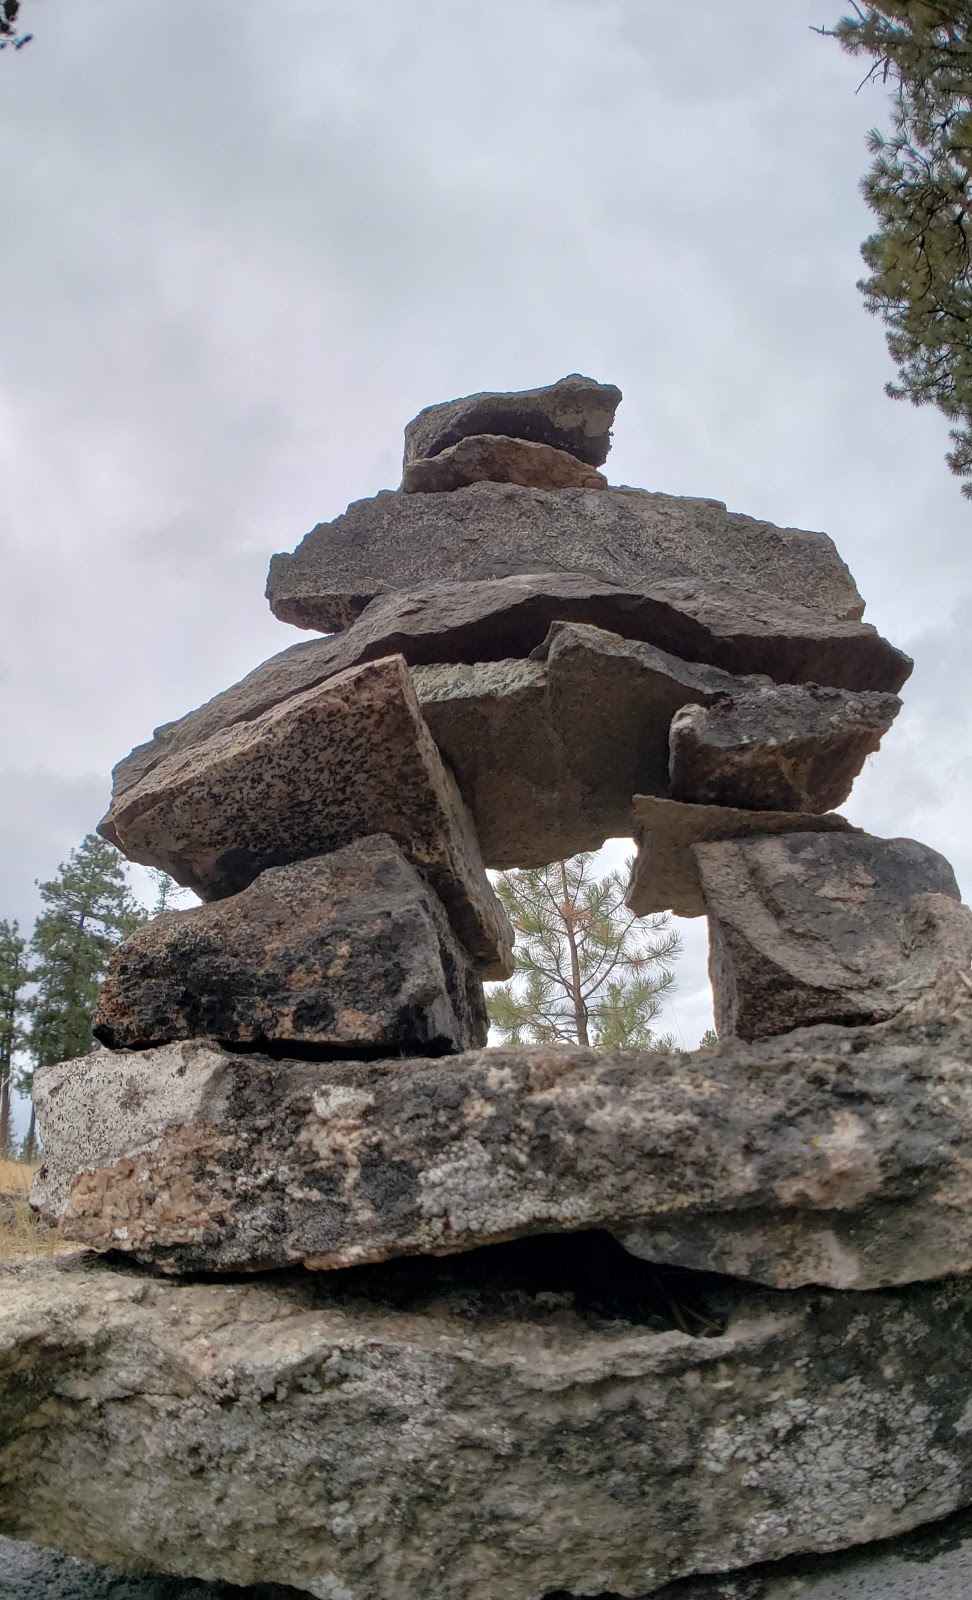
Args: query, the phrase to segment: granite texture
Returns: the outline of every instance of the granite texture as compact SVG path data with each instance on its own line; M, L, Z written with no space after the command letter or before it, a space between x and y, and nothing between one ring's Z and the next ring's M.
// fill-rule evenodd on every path
M103 1250L123 1250L166 1271L229 1272L304 1264L321 1271L417 1253L461 1251L523 1235L607 1227L636 1255L699 1270L725 1272L787 1288L815 1282L844 1290L879 1287L972 1270L972 1208L966 1175L972 1163L972 979L952 973L898 1019L875 1028L818 1027L751 1044L732 1039L690 1055L555 1047L504 1047L435 1059L307 1063L233 1054L199 1042L129 1053L102 1051L37 1073L35 1093L45 1158L32 1198L71 1240Z
M642 917L666 910L690 918L707 914L692 846L714 840L787 833L857 832L842 814L758 811L706 804L691 804L653 795L635 794L627 832L633 834L638 848L626 896L628 906Z
M811 682L857 690L890 692L902 688L913 663L866 624L832 619L812 609L714 581L674 580L640 588L622 588L578 574L551 573L462 584L434 584L410 593L389 592L372 601L345 634L297 643L259 666L242 680L186 716L163 726L114 768L115 801L168 755L203 742L213 733L253 717L351 667L397 653L411 664L481 662L530 656L556 621L576 621L652 644L686 661L711 665L736 674L763 674L776 681Z
M426 407L405 428L404 469L419 459L438 456L464 439L485 433L540 443L566 452L595 468L605 461L610 449L611 429L622 394L616 386L603 384L579 374L572 374L552 384L532 390L504 393L484 392Z
M206 906L167 913L148 922L113 953L92 1023L95 1037L114 1049L138 1048L195 1037L260 1048L271 1046L313 1054L349 1051L418 1054L462 1050L486 1044L487 1025L483 987L453 933L441 903L387 834L362 839L333 854L265 871L242 893Z
M328 853L369 834L388 833L445 904L458 937L482 976L497 979L512 972L512 930L486 876L472 821L421 715L408 668L398 656L348 670L253 717L213 733L204 743L171 754L119 796L98 830L132 860L162 868L209 901L239 892L266 868Z
M672 1286L672 1309L711 1336L693 1338L650 1311L656 1273L633 1262L623 1284L604 1245L595 1252L596 1289L580 1281L583 1241L575 1241L562 1276L544 1275L542 1255L516 1276L517 1246L464 1258L329 1275L294 1274L243 1283L167 1282L81 1256L0 1269L0 1532L109 1566L244 1583L285 1582L322 1600L388 1600L389 1595L421 1595L424 1600L532 1600L552 1593L645 1595L671 1579L892 1537L968 1504L972 1494L972 1286L958 1279L881 1294L761 1291L727 1284Z
M370 599L387 590L410 590L434 583L500 579L520 574L573 573L620 585L652 585L660 581L714 580L813 609L825 617L857 621L863 613L863 600L831 540L821 533L787 529L728 511L720 501L674 497L631 488L542 490L509 484L481 483L446 494L422 495L389 491L351 505L343 515L310 531L293 554L278 554L271 561L267 590L272 611L281 620L328 631L348 627Z
M901 706L897 695L854 692L811 684L793 685L774 684L730 694L709 705L687 706L675 713L670 732L671 798L689 802L771 810L825 812L845 802L868 756L875 753Z
M863 833L835 834L806 833L698 844L694 852L709 919L711 977L717 1030L751 1039L821 1022L872 1023L887 1019L930 987L944 971L968 970L972 954L972 911L962 905L953 869L939 853L910 839L879 839Z

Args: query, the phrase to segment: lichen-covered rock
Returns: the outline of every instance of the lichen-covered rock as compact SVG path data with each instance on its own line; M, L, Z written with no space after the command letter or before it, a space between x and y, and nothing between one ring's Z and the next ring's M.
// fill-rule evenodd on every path
M698 1292L692 1310L713 1338L661 1330L645 1309L652 1273L601 1287L600 1304L571 1277L536 1288L539 1272L512 1282L509 1246L488 1258L319 1277L303 1274L244 1284L167 1283L77 1258L0 1270L0 1532L110 1565L250 1583L274 1579L326 1600L385 1600L394 1593L432 1600L532 1600L552 1592L646 1594L674 1577L875 1540L945 1515L972 1500L972 1286L958 1279L889 1294L773 1293L721 1286Z
M699 880L698 866L692 847L707 841L781 833L858 832L841 814L743 810L739 808L681 802L664 797L636 794L633 800L630 828L638 847L625 902L639 917L668 910L687 918L705 915L706 907Z
M972 1270L972 1209L965 1174L972 1162L972 993L959 973L891 1024L857 1029L821 1027L751 1044L733 1041L690 1055L629 1051L606 1053L560 1047L500 1048L433 1060L307 1063L231 1054L200 1042L129 1053L99 1052L37 1073L35 1096L46 1157L32 1198L70 1239L96 1248L124 1250L167 1271L225 1272L303 1264L325 1270L409 1254L464 1250L522 1235L608 1227L637 1255L696 1269L727 1272L786 1288L812 1283L859 1290Z
M437 493L451 491L478 482L507 482L544 489L555 489L569 487L600 489L608 487L603 475L565 451L549 445L490 434L479 434L461 440L438 455L413 461L405 467L401 489L406 493Z
M405 428L404 467L422 458L436 457L468 437L488 433L552 446L596 468L605 462L610 449L611 429L622 396L619 388L573 373L554 383L537 389L508 393L484 392L426 407Z
M686 661L711 665L736 674L763 674L776 681L811 682L858 690L897 691L910 674L912 662L867 624L832 619L807 607L740 590L727 583L674 580L626 590L581 574L549 573L462 584L434 584L414 592L387 592L370 603L347 632L330 638L302 641L263 663L240 682L181 719L165 725L114 768L114 802L168 755L203 742L213 733L253 717L351 667L397 653L411 664L481 662L526 657L543 642L555 621L576 621L652 644Z
M766 810L824 812L844 803L867 757L875 752L901 706L896 695L854 692L813 684L787 685L771 684L729 694L708 705L684 706L674 716L670 732L671 798L683 801Z
M972 953L972 911L962 905L954 874L946 859L928 847L907 839L878 839L860 832L851 835L810 833L703 843L694 850L709 920L711 976L717 1031L750 1039L823 1022L852 1024L883 1021L931 987L944 972L968 969Z
M832 541L822 533L787 529L728 511L721 502L668 496L630 488L541 490L512 484L480 483L450 493L430 496L389 492L352 504L343 515L312 530L293 553L273 556L266 590L273 612L281 620L326 631L348 627L370 599L387 590L406 590L447 581L464 583L528 574L573 572L614 584L643 586L671 580L721 580L748 591L809 607L830 618L857 620L864 604Z
M381 835L359 841L330 855L265 871L242 893L206 906L163 914L144 925L113 954L93 1020L94 1036L113 1049L137 1048L196 1037L249 1046L284 1045L312 1052L354 1049L410 1053L464 1050L486 1044L487 1027L483 987L452 931L442 905L390 838Z
M422 718L408 668L398 656L348 670L258 715L212 734L204 743L171 754L120 796L98 830L133 860L161 868L208 900L244 889L265 868L326 854L369 834L388 833L426 877L444 903L459 938L483 977L497 978L511 973L513 932L486 876L473 824Z

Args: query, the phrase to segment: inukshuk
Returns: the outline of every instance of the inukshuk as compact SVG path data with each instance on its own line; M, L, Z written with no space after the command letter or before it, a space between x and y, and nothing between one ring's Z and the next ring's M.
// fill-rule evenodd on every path
M325 1600L536 1600L543 1595L648 1595L674 1579L891 1536L972 1502L972 994L972 923L946 861L920 844L858 832L834 810L891 724L911 662L866 625L856 587L829 539L729 513L721 503L608 486L600 473L620 392L577 376L535 393L479 396L426 410L407 428L403 487L356 504L272 563L267 594L278 618L327 635L294 645L121 761L102 832L134 860L167 869L206 903L150 922L115 954L94 1021L102 1049L39 1074L36 1095L46 1157L34 1198L68 1238L101 1252L7 1270L0 1278L0 1531L119 1567L293 1586ZM719 1045L690 1054L487 1047L482 981L510 973L512 935L484 870L540 864L633 832L639 844L631 907L708 916Z

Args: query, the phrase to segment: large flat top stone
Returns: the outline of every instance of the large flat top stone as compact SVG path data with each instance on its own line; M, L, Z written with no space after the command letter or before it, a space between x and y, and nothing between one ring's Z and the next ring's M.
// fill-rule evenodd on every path
M622 397L620 389L578 374L572 374L550 385L532 390L505 393L484 392L426 407L405 429L404 467L421 458L435 457L469 436L485 434L502 435L553 446L596 468L605 461L610 449L611 428Z
M0 1269L0 1531L120 1568L252 1583L275 1579L326 1600L531 1600L560 1593L644 1595L672 1578L894 1535L949 1513L972 1499L972 1287L963 1279L886 1294L757 1291L740 1286L670 1286L713 1336L694 1338L657 1318L657 1270L638 1266L620 1283L608 1240L586 1250L576 1238L553 1272L538 1252L511 1245L480 1257L317 1277L304 1273L239 1283L172 1283L83 1258Z
M388 833L426 876L448 911L458 936L483 976L500 977L511 972L512 929L487 879L474 828L454 780L439 756L418 705L409 670L399 656L350 669L256 716L212 734L206 743L171 754L123 794L98 829L131 859L162 868L208 901L238 892L266 868L325 854L370 834Z
M724 806L681 802L663 797L639 794L634 797L630 826L638 847L625 902L640 916L666 911L688 918L707 914L692 846L711 840L782 833L804 833L832 831L858 832L840 813L753 811Z
M234 1055L200 1041L129 1053L100 1051L38 1073L34 1092L46 1158L32 1197L70 1240L101 1250L122 1250L169 1272L233 1272L295 1265L328 1270L407 1255L468 1250L514 1237L605 1227L647 1260L756 1279L783 1289L811 1283L860 1290L972 1271L972 1201L966 1175L972 1163L972 987L952 971L890 1023L854 1028L820 1026L749 1044L732 1039L690 1055L555 1047L497 1048L433 1059L313 1063Z
M898 691L909 675L913 663L866 623L839 621L813 609L713 580L674 579L644 588L622 588L574 573L517 576L464 584L436 584L411 592L387 592L371 602L345 634L293 644L188 716L164 725L115 767L115 801L166 755L202 742L214 732L255 715L349 667L392 654L401 654L411 664L478 662L525 657L541 644L555 621L575 621L650 643L686 661L712 665L736 674L764 674L776 681L809 682L862 691Z
M857 620L864 606L850 573L826 534L787 529L728 511L720 501L676 497L629 488L547 490L484 482L446 494L406 494L390 491L351 505L343 515L312 530L292 554L273 556L266 591L274 614L284 621L328 631L348 627L367 602L384 591L450 581L466 582L531 573L577 573L621 585L643 585L678 579L713 579L812 608L832 618Z

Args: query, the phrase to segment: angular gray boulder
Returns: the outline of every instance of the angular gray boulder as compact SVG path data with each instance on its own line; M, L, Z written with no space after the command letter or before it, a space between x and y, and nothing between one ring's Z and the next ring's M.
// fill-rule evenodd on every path
M139 1052L99 1052L37 1073L35 1095L45 1159L32 1199L70 1240L98 1249L123 1251L166 1272L239 1272L303 1264L322 1271L406 1255L464 1251L516 1237L606 1227L634 1254L684 1267L727 1273L785 1288L814 1283L859 1290L972 1271L972 1207L965 1175L972 1162L972 982L957 972L890 1024L852 1029L824 1026L750 1044L730 1040L692 1055L553 1047L499 1048L430 1060L299 1062L233 1054L199 1041Z
M704 757L669 756L670 729L685 703L711 705L715 726L736 735L731 788L737 804L759 811L784 798L787 810L821 812L836 791L845 796L875 740L899 707L896 697L817 689L808 685L779 687L759 678L737 678L716 669L682 661L652 646L580 624L556 623L531 660L414 668L413 675L423 714L474 818L485 861L490 868L532 867L599 847L607 839L629 831L632 797L637 793L668 794L671 772L689 789L696 778L703 791L710 780ZM801 705L806 707L806 733L799 733Z
M676 497L628 488L546 490L486 482L435 496L386 492L351 505L343 515L312 530L293 553L273 556L266 588L272 611L281 620L326 631L348 627L372 598L388 590L412 589L439 582L469 582L527 574L571 572L622 586L682 580L720 580L758 594L800 604L833 619L858 620L864 604L832 541L822 533L787 529L728 511L720 501Z
M689 803L652 795L635 794L628 827L638 847L629 882L625 903L641 917L664 911L689 918L707 914L693 846L707 841L773 834L825 832L858 832L840 813L758 811L724 806Z
M664 793L668 790L668 737L672 716L687 701L715 698L759 681L737 679L714 668L683 662L654 647L583 625L556 623L531 660L415 667L413 675L420 706L435 743L456 779L474 820L484 859L490 868L531 867L600 847L608 837L627 833L632 795L637 791Z
M123 794L98 829L133 860L164 869L206 899L221 898L245 888L263 869L328 853L368 834L389 833L446 905L457 935L482 976L494 978L510 974L513 931L488 881L470 817L422 719L409 672L401 658L393 657L346 671L250 719L216 732L204 743L169 755Z
M819 611L738 589L727 583L680 580L624 589L575 573L519 576L460 585L435 584L411 593L389 592L372 601L345 634L300 642L260 665L244 679L183 718L158 728L152 740L138 747L114 768L115 799L144 776L165 756L203 742L212 733L249 719L353 666L398 653L410 664L477 662L526 657L544 641L554 621L577 621L654 645L686 661L715 666L736 674L764 674L775 681L812 682L857 690L897 691L906 680L913 663L867 624L830 619Z
M600 489L608 487L603 475L565 451L548 445L489 434L481 434L465 438L436 456L417 459L405 467L401 490L406 493L445 493L481 481L517 483L524 486L551 489L570 487Z
M405 428L404 469L417 460L437 456L472 435L500 435L551 446L595 467L602 465L610 450L611 430L622 395L616 386L603 384L579 374L571 374L553 384L531 390L505 393L483 392L424 408Z
M968 971L972 953L972 911L962 905L953 870L940 854L910 839L879 839L860 832L849 835L809 833L698 844L694 850L709 921L711 975L717 1031L750 1039L825 1022L852 1024L884 1021L929 988L945 971Z
M420 1054L469 1049L486 1044L487 1026L483 991L439 901L387 834L362 839L330 855L264 871L242 893L206 906L163 914L144 925L112 955L93 1019L94 1036L113 1049L132 1049L197 1037L253 1047L282 1046L314 1053L352 1049Z
M887 1294L768 1293L731 1285L674 1288L712 1337L693 1338L651 1315L652 1273L592 1291L564 1269L560 1277L514 1270L509 1246L469 1268L463 1260L324 1277L301 1274L239 1284L169 1283L81 1257L0 1269L0 1531L111 1566L246 1583L285 1582L322 1600L386 1600L392 1593L441 1600L528 1600L553 1593L645 1595L673 1578L885 1538L951 1512L972 1500L972 1287L961 1279Z
M898 696L874 693L858 694L813 684L789 685L771 684L729 694L708 705L689 705L676 712L670 728L670 763L671 797L680 801L767 810L825 812L845 802L867 757L875 752L901 706Z

